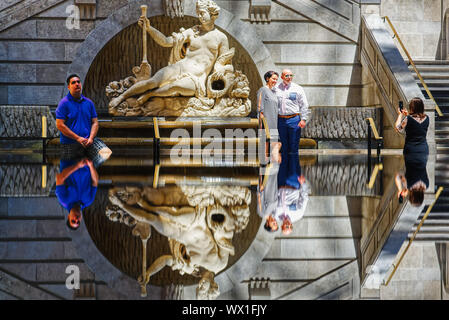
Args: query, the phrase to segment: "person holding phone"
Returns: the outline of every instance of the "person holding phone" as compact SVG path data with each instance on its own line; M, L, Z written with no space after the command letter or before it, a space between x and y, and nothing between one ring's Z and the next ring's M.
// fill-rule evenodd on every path
M411 204L415 206L420 206L424 198L424 193L429 185L426 168L429 151L426 137L429 125L429 118L424 112L424 104L421 98L415 97L409 102L409 111L403 108L399 104L398 117L395 124L395 129L400 133L405 134L405 142L403 152L406 170L404 174L397 174L395 179L398 190L398 198L401 203L405 197L409 197Z

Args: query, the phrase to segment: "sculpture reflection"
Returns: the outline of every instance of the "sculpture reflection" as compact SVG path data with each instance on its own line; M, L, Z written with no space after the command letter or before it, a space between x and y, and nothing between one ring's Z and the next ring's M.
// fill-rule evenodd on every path
M92 204L94 200L98 185L98 174L94 166L93 161L88 158L81 158L83 159L61 160L60 163L60 172L56 176L56 195L59 202L69 213L67 217L67 224L70 229L75 230L79 228L82 217L82 210Z
M135 228L145 226L151 226L159 233L167 237L171 253L158 257L148 268L144 268L144 273L138 280L142 288L141 295L146 297L146 286L153 275L168 266L182 274L190 274L201 278L197 290L197 298L202 299L215 299L219 294L219 289L214 279L215 275L226 267L230 255L234 255L235 251L232 241L234 234L243 231L249 222L251 196L249 188L234 186L218 186L214 187L180 186L179 188L163 189L128 187L121 188L117 187L109 189L109 199L112 205L108 207L106 213L111 220L123 220L124 215L129 215L135 222ZM141 232L135 229L132 234L140 235L143 241L147 240L150 235L147 231L143 238ZM146 265L146 258L142 261Z

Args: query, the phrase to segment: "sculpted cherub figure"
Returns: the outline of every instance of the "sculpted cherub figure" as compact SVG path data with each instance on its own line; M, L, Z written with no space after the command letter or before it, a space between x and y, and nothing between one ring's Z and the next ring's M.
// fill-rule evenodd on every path
M161 69L150 78L133 84L129 89L110 101L109 108L115 108L126 99L135 95L141 95L137 100L138 105L143 105L151 96L166 97L181 96L202 98L206 96L206 83L208 76L212 72L209 82L222 78L226 72L233 72L233 67L227 59L221 57L233 55L235 51L229 49L228 39L224 33L215 28L215 21L218 16L220 9L213 0L197 0L196 9L200 24L186 30L181 29L180 33L174 33L170 36L166 36L152 26L146 17L141 17L138 23L160 46L172 48L168 66Z

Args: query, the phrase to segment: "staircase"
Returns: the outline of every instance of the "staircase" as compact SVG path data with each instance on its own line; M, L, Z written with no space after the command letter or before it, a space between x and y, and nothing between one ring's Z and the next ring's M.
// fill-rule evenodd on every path
M441 117L436 114L435 121L435 141L437 145L437 154L449 154L449 142L447 138L449 131L449 85L448 87L449 79L449 61L441 60L437 60L433 61L414 61L417 68L438 105L444 115ZM415 78L425 97L429 99L428 95L411 65L409 67L410 71L414 74Z
M436 60L434 61L415 61L415 64L423 79L444 116L439 116L435 112L435 140L437 147L437 152L435 168L435 187L443 186L445 188L427 218L416 237L414 241L449 241L449 167L448 163L449 159L449 142L448 138L449 130L449 61ZM415 72L411 66L408 67L414 75L417 82L425 97L429 99L428 95ZM409 234L410 238L427 210L427 205L420 216L413 229Z

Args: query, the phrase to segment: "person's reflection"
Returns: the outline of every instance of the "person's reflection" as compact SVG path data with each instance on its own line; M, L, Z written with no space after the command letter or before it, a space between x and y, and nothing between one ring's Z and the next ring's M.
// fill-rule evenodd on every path
M278 175L278 199L276 211L276 217L281 224L282 234L287 235L291 233L293 229L292 223L298 221L303 217L309 198L310 189L305 178L301 173L301 169L299 161L299 156L296 154L288 154L288 157L282 161Z
M397 195L400 203L402 203L404 199L408 197L409 201L413 206L418 207L421 205L424 199L424 193L429 185L429 181L426 168L427 160L427 155L418 153L410 153L404 155L405 165L405 173L396 173L395 181L398 191Z
M264 175L261 175L259 184L258 188L259 188L257 196L258 198L258 213L265 221L264 225L264 229L269 232L275 232L279 229L277 220L276 219L276 210L278 199L278 188L277 177L279 169L279 163L273 162L268 165L264 170Z
M93 161L87 158L72 160L61 160L60 165L60 172L56 176L56 195L60 204L69 212L67 219L67 225L70 229L75 230L80 226L82 215L82 210L93 203L96 194L98 183L98 174L94 166Z

